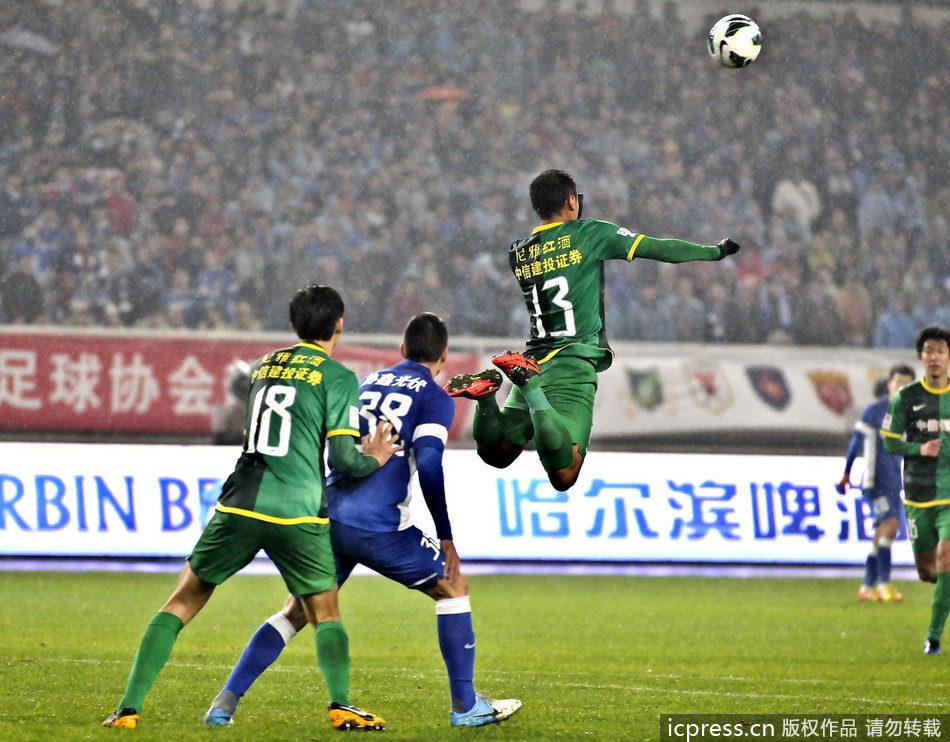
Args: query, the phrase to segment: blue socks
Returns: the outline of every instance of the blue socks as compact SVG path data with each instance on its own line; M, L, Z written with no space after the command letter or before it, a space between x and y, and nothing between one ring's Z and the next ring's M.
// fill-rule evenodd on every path
M877 564L878 584L885 585L890 582L891 566L891 547L889 541L886 545L879 542L877 554Z
M474 685L475 639L472 623L470 597L437 600L436 605L438 639L448 677L453 710L459 712L469 711L474 705L476 700ZM287 643L297 632L283 614L277 613L260 626L251 638L228 678L219 697L230 702L230 698L223 698L225 693L233 694L234 707L256 680L278 657ZM227 708L228 713L233 713L234 708Z
M866 563L866 567L864 581L864 586L872 588L877 584L878 576L878 560L876 553L870 553L867 558Z
M460 712L468 711L474 706L476 699L474 685L475 640L471 616L470 597L466 597L438 600L436 604L437 624L439 643L448 675L453 711Z
M260 626L248 643L226 682L222 690L232 692L237 702L260 675L278 658L286 644L297 632L282 613L277 613Z

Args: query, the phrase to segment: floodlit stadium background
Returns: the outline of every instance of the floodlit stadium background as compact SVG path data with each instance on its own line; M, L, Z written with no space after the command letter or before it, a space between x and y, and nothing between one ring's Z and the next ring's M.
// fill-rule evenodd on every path
M533 226L525 189L532 174L551 165L570 170L584 191L586 212L650 234L712 243L729 234L743 245L739 261L710 265L611 264L607 277L607 323L619 357L600 385L593 451L623 452L770 456L773 471L784 472L786 454L829 459L773 481L739 472L716 483L738 487L748 503L752 486L788 485L783 492L818 491L814 499L776 499L779 529L808 546L808 519L840 522L844 504L832 490L851 426L881 373L895 362L913 363L912 335L924 324L950 324L947 154L950 126L945 70L950 9L946 3L759 2L754 10L765 40L762 56L745 71L722 70L704 51L704 30L730 7L698 2L293 2L13 2L0 9L0 310L0 438L13 443L207 444L217 411L227 404L228 365L287 339L285 304L302 279L339 286L347 302L345 354L361 369L394 350L405 318L420 310L437 311L449 322L457 364L483 363L493 352L524 342L524 308L505 264L505 246ZM6 554L55 553L67 528L78 528L75 499L58 511L58 484L78 475L64 470L15 471L21 460L2 458L0 500ZM531 491L527 515L540 517L538 541L526 548L503 542L485 558L644 559L640 550L611 548L638 531L635 501L613 498L603 512L627 517L627 531L549 553L546 518L569 517L547 493ZM706 503L675 532L684 543L705 542L687 561L741 561L729 551L732 520L753 534L765 524L722 507L678 493L674 504ZM493 472L480 472L469 445L470 406L461 405L452 444L461 469L486 478L475 496L493 505L501 495ZM657 473L641 464L595 469L588 475L637 486ZM590 483L568 505L597 519ZM104 552L123 543L110 524L97 540ZM680 485L702 486L704 466L696 463ZM817 562L861 561L860 547ZM679 510L669 503L664 535L672 539ZM812 561L806 548L774 559ZM855 515L845 544L864 533ZM109 462L88 476L109 476Z

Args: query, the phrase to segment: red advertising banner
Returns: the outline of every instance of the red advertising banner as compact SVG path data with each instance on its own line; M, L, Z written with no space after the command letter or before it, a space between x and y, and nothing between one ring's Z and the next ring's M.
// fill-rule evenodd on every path
M254 337L193 335L149 335L82 333L71 329L67 332L0 332L0 430L199 435L210 433L212 410L226 403L229 368L236 361L250 362L275 349L295 343L293 336ZM352 343L345 336L333 356L361 377L402 360L395 340L391 350ZM475 370L480 360L477 354L453 354L439 378L444 381L457 373ZM456 439L465 426L469 410L461 408L449 437Z

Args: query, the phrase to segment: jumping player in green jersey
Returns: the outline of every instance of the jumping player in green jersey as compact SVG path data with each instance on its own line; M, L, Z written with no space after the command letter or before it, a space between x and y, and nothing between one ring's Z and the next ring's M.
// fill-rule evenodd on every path
M389 423L380 424L373 435L362 438L363 452L359 452L358 382L354 374L330 357L342 333L344 303L334 288L312 285L298 292L289 305L290 322L301 343L267 354L252 366L243 449L233 473L226 480L215 512L184 565L174 592L151 620L142 639L117 710L102 723L109 728L135 728L148 691L168 659L180 631L204 606L216 587L248 564L262 548L275 564L290 592L299 597L308 621L316 630L316 657L328 689L330 722L337 729L381 730L386 726L382 718L349 704L349 642L339 614L335 565L331 549L323 454L327 446L332 467L358 478L380 469L402 446Z
M529 190L532 207L541 221L529 237L513 243L509 249L509 264L521 288L530 321L530 336L524 353L505 352L492 361L515 384L501 410L494 399L503 379L496 369L453 377L445 388L450 395L478 400L473 429L478 455L488 464L500 469L512 464L532 438L552 486L561 492L570 488L578 478L590 440L598 373L610 367L613 358L604 323L604 261L640 258L670 263L697 261L717 261L739 250L739 245L727 237L712 247L674 239L656 239L601 220L581 219L583 199L570 175L560 170L546 170L533 179Z
M947 374L950 361L950 330L939 327L927 327L918 334L916 341L917 354L924 367L923 377L899 390L891 402L882 424L885 451L904 457L904 507L918 575L921 580L936 583L930 624L923 648L924 654L941 654L940 640L950 611L950 447L942 448L942 439L950 434L950 379Z

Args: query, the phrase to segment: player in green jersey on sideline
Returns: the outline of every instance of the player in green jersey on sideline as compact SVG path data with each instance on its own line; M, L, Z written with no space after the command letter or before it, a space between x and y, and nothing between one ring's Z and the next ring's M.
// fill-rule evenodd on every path
M936 583L930 624L923 648L924 654L941 654L940 640L950 611L950 446L943 448L942 441L950 432L950 379L947 374L950 361L950 330L939 327L927 327L918 334L916 341L917 354L924 367L923 377L899 390L891 402L882 424L885 451L904 457L904 504L908 528L919 578L923 581Z
M719 260L739 250L739 245L727 237L712 247L674 239L656 239L604 221L581 218L583 199L570 175L560 170L545 170L531 182L529 192L532 207L541 220L530 236L511 245L508 262L521 288L530 319L530 336L524 354L510 351L495 357L492 362L515 384L501 410L494 398L503 378L496 369L453 377L444 388L452 396L478 400L473 429L478 455L489 465L502 469L513 463L532 437L542 463L555 490L566 491L576 482L589 446L598 373L607 369L613 360L604 325L604 261L614 259L632 261L635 257L670 263Z
M329 460L334 469L358 478L373 473L403 448L390 423L380 423L373 436L364 436L362 454L355 445L359 439L359 404L357 376L330 357L342 333L344 304L338 293L328 286L310 286L297 292L289 307L291 325L302 342L265 355L252 366L248 396L243 451L218 500L216 510L183 567L175 590L149 623L133 662L124 694L115 711L102 724L110 728L135 728L148 691L168 659L180 631L205 605L216 587L248 564L262 548L276 565L289 591L300 598L308 622L315 627L316 657L328 689L330 722L335 729L382 730L386 721L349 703L349 641L339 615L335 565L330 540L324 466L324 448L329 448Z

